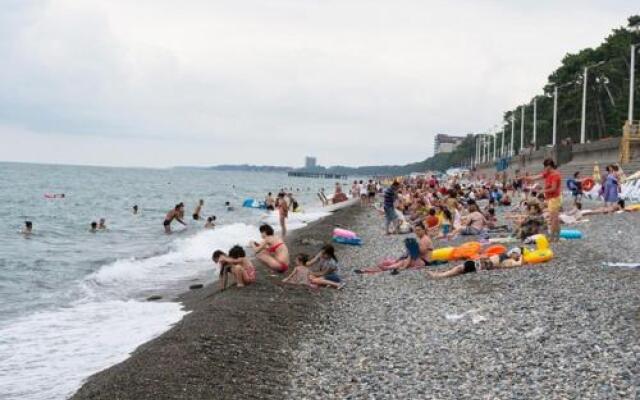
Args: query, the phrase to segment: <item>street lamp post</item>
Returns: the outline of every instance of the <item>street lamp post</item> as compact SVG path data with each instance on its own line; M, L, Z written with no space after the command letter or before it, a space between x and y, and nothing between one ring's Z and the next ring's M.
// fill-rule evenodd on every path
M523 150L524 148L524 131L525 111L525 105L522 105L521 108L521 143L520 150Z
M501 139L501 148L500 153L501 157L504 157L504 141L506 133L506 129L503 122L503 127Z
M479 142L479 136L476 136L475 145L475 159L474 166L477 166L479 163L479 154L480 156L479 149L480 151Z
M606 61L601 61L593 65L584 67L583 78L583 89L582 106L581 127L581 131L580 143L586 143L586 114L587 94L587 90L588 72L589 68L598 66L603 64Z
M630 70L629 97L628 116L628 120L631 124L633 120L634 109L633 111L634 105L634 88L635 66L635 55L637 47L640 43L636 43L631 45Z
M511 133L510 152L510 156L513 156L514 154L514 137L515 121L515 117L512 113L511 120Z
M556 84L554 87L554 94L553 113L553 117L552 138L552 145L554 146L556 145L557 135L557 119L558 97L558 88Z
M582 107L581 126L581 130L580 143L585 143L586 137L586 107L587 85L588 67L584 67L583 80L583 88Z
M537 131L537 101L536 97L534 97L533 102L533 144L534 150L536 149Z
M494 133L493 138L493 158L494 162L496 160L497 140L497 135L498 134Z
M487 135L483 133L483 141L484 159L485 164L488 160L488 140L486 136Z

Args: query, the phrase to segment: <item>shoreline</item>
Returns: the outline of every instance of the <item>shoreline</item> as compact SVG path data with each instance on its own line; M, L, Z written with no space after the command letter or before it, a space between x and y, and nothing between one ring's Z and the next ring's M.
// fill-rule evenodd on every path
M634 398L638 393L637 377L640 336L640 275L634 270L603 267L602 262L640 260L640 249L627 238L640 236L640 214L597 215L576 228L586 233L582 239L553 244L554 260L507 270L484 271L442 280L427 279L423 271L407 270L393 276L388 272L369 275L355 275L352 270L369 266L384 258L403 254L403 235L383 235L381 217L370 208L351 207L308 225L287 238L292 255L301 250L313 254L330 235L335 223L356 232L363 238L363 246L336 246L342 275L348 284L343 291L280 286L260 266L258 280L253 286L216 293L197 291L184 300L194 310L165 334L139 347L126 361L90 377L72 399L334 399L353 398L407 399L520 398L534 399L579 398ZM468 242L469 237L435 243L436 248ZM452 264L429 268L447 270Z
M183 318L161 335L141 345L125 360L87 378L71 399L107 399L212 398L280 398L281 392L288 384L287 366L291 363L292 340L308 320L306 312L310 307L322 307L322 300L331 295L332 289L325 289L315 292L305 288L284 286L277 283L286 275L273 276L257 262L257 282L242 289L231 286L220 292L217 280L199 289L186 291L167 301L179 302L187 313ZM349 226L364 211L356 204L336 210L330 215L311 222L306 226L291 232L286 239L292 258L299 252L315 253L331 236L331 231L336 224ZM242 388L231 385L235 378ZM247 378L253 381L248 387Z

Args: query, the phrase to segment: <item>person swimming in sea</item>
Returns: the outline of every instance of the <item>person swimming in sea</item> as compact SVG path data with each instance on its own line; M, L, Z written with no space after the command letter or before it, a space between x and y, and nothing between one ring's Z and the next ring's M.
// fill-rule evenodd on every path
M261 235L263 239L261 243L256 242L252 242L251 246L255 253L257 258L262 262L270 269L275 272L282 273L286 272L289 268L289 252L288 248L282 239L274 235L274 228L267 224L262 224L259 229Z
M226 210L229 211L234 211L234 207L232 206L231 205L229 201L226 201L225 204Z
M138 205L134 205L132 208L132 211L134 215L137 215L138 213Z
M212 229L215 228L215 224L216 216L209 216L206 221L204 225L204 228L208 229Z
M194 220L199 220L201 211L204 204L204 203L203 199L200 199L196 207L192 216Z
M265 198L265 206L267 210L271 211L275 210L275 200L273 197L272 192L268 192L268 194Z
M96 233L97 231L97 226L98 226L97 222L93 221L92 221L90 225L90 232L92 233Z
M98 226L98 228L96 229L105 230L107 229L106 224L106 219L104 218L100 218Z
M183 203L179 203L171 210L166 214L163 224L165 231L167 234L171 233L171 224L174 219L186 227L186 223L183 221L182 217L184 214L184 207Z
M32 221L25 221L25 225L21 232L24 236L30 236L32 233L33 226Z

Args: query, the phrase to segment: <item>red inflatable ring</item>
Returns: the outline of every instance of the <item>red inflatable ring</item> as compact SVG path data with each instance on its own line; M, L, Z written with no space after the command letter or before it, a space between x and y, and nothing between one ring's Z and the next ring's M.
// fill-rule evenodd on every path
M589 191L594 187L595 183L593 179L591 178L586 178L582 180L582 187L583 191Z

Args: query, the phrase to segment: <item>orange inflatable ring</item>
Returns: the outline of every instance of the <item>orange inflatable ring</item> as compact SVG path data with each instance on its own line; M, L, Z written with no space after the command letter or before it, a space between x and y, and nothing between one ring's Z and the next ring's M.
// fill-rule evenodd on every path
M467 259L475 258L481 250L482 246L479 242L469 242L461 245L455 248L452 253L452 259L462 260Z
M582 180L582 187L583 191L589 191L594 187L595 183L593 179L589 177Z

